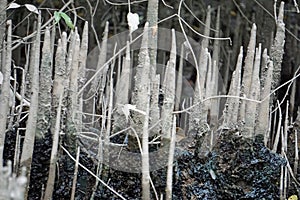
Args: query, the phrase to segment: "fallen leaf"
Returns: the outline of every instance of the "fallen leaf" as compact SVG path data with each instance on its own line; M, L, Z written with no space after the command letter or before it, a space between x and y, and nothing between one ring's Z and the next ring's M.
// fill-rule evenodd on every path
M12 3L8 6L7 10L10 9L15 9L20 7L20 5L16 3Z
M140 22L139 21L139 15L137 13L133 13L129 12L127 16L128 23L129 29L130 27L130 32L132 32L136 30L137 28L138 30L138 26Z
M34 5L30 4L25 4L24 6L31 12L38 14L39 14L39 11L38 10Z

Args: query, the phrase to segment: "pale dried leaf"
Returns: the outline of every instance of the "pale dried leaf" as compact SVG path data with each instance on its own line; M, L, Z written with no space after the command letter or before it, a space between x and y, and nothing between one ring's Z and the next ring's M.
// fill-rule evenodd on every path
M209 172L213 180L217 179L216 178L216 175L214 171L211 169L209 169Z
M130 114L130 108L136 108L136 106L134 105L129 104L125 104L122 108L122 110L126 118L126 121L128 121L128 117Z
M16 3L12 3L8 6L7 10L10 9L15 9L20 7L20 5Z
M34 5L30 4L24 4L24 5L29 11L34 13L39 14L39 11L38 10Z
M139 15L137 13L133 13L129 12L127 16L128 24L128 25L130 28L130 30L131 32L136 30L137 28L138 30L138 26L140 22L139 21Z
M128 117L130 113L130 110L132 110L136 112L140 113L144 115L146 115L146 112L142 111L143 110L136 109L136 105L126 104L122 107L122 110L126 118L127 121L128 119Z

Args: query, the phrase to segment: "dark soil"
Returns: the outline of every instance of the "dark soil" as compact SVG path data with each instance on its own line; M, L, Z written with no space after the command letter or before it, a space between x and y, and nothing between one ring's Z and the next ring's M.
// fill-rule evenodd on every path
M173 199L279 199L279 189L281 166L286 166L286 161L280 155L273 153L268 149L264 145L261 137L257 136L255 140L243 139L236 131L222 133L212 151L206 157L198 150L194 148L181 150L177 149L177 159L174 165L173 190ZM111 170L110 175L109 184L127 199L140 199L141 191L141 178L140 174L130 174ZM151 173L151 176L158 194L164 193L166 168ZM97 193L96 199L118 199L114 194L107 189L102 187L102 190ZM151 199L155 199L154 192ZM199 146L196 141L196 146Z
M222 133L212 151L207 157L203 157L197 152L186 155L178 159L178 175L174 191L174 199L279 199L279 189L281 166L286 164L285 160L277 154L272 153L264 145L262 140L259 136L255 138L255 141L244 139L236 133L232 132Z
M279 199L279 190L281 166L286 166L286 160L278 154L272 152L264 146L261 136L257 136L254 141L242 138L237 131L228 131L221 134L212 151L205 156L195 147L200 145L201 140L195 139L196 146L183 149L176 149L176 160L174 164L173 187L173 199L247 199ZM42 143L36 142L31 176L30 199L40 199L47 180L50 150L51 145L44 142ZM99 177L103 180L123 196L127 199L141 199L141 174L127 173L110 169L104 166L105 176ZM53 199L69 199L70 197L73 177L74 173L74 162L67 156L62 151L60 156ZM95 179L83 169L79 168L76 196L77 199L89 199L92 193ZM165 168L151 172L151 177L156 189L158 195L164 194L166 179L166 169ZM119 199L117 196L100 183L94 195L94 199ZM83 152L80 157L80 162L89 169L95 172L96 168L94 161ZM289 195L296 194L300 188L291 179L290 184L293 189L289 191ZM156 198L152 190L152 195L151 200ZM47 141L52 141L49 137Z

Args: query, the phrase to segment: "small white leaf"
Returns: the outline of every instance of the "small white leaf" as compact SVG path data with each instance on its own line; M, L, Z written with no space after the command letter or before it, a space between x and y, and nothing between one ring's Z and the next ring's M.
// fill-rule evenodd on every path
M25 4L24 6L31 12L38 14L39 14L38 10L34 5L30 4Z
M137 13L133 13L129 12L127 16L128 23L129 29L130 27L130 32L132 32L137 29L138 29L138 26L140 22L139 21L139 15Z
M4 83L3 82L3 75L0 71L0 84Z
M12 3L8 6L7 10L10 9L15 9L20 7L20 5L16 3Z
M209 172L213 180L217 179L216 178L216 175L214 171L211 169L209 169Z
M143 110L136 109L136 105L126 104L122 107L122 110L126 118L126 122L127 121L130 114L130 110L137 112L143 115L146 115L146 112L142 111Z
M130 110L131 108L135 108L137 106L129 104L125 104L122 108L122 110L126 118L126 121L128 121L128 118L130 114Z

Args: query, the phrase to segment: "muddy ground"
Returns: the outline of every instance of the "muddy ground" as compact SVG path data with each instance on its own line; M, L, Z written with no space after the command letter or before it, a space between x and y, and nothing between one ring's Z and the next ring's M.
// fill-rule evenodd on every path
M272 152L264 146L262 137L258 136L253 140L245 139L240 136L237 131L224 131L217 140L211 152L204 154L199 147L201 140L195 137L194 145L190 145L185 148L176 148L176 161L174 162L173 189L173 199L240 199L279 199L279 190L281 166L286 166L287 162L281 155ZM51 138L47 137L44 141L36 142L31 177L31 185L29 195L30 199L40 199L46 184L51 144ZM128 173L106 168L106 176L100 177L127 199L140 199L141 195L141 174ZM59 161L55 188L54 199L70 199L71 189L74 171L74 162L62 152ZM94 187L95 179L80 167L76 193L76 199L90 199ZM164 193L166 181L166 169L162 168L151 173L151 177L154 183L158 194ZM100 183L94 195L94 199L120 199ZM80 162L92 171L96 171L96 166L93 158L83 152L80 158ZM300 196L300 188L290 176L289 183L288 197L294 194ZM14 143L7 142L13 140L12 132L7 138L6 152L10 152L8 147L13 147ZM11 153L7 153L5 158L12 158ZM152 199L155 199L155 195L152 190ZM292 157L293 153L291 149L289 156ZM290 161L291 166L293 169L293 162ZM300 180L299 174L296 178Z

